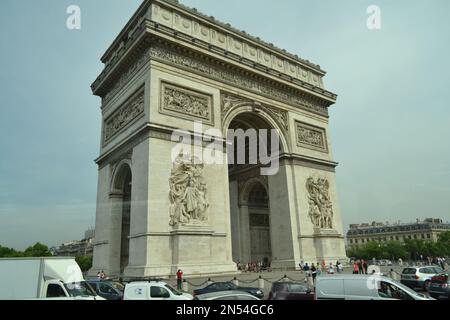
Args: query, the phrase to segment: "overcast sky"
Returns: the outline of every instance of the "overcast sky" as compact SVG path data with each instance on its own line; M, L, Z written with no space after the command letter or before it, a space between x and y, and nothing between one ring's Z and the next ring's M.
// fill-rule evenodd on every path
M446 0L421 1L403 0L378 0L316 1L284 0L276 1L254 0L184 0L183 3L318 64L329 73L325 77L326 89L339 94L338 103L331 108L331 136L335 160L340 163L336 174L344 225L368 221L413 221L417 218L438 217L450 221L450 49L450 2ZM102 69L100 57L140 4L142 0L0 0L0 35L2 44L0 59L0 244L21 249L38 241L54 246L68 240L81 239L85 230L94 225L97 176L97 169L93 160L98 156L100 135L100 99L91 94L90 85ZM66 8L74 3L81 8L81 31L71 31L66 28ZM373 31L366 27L367 7L372 4L379 5L382 17L381 30Z

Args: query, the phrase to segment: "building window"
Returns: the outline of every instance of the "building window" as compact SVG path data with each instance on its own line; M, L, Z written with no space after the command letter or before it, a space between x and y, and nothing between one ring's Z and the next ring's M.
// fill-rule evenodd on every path
M355 239L355 244L359 243L358 242L358 239Z
M394 240L394 237L392 236L391 235L390 240Z
M411 235L408 235L408 239L412 239Z
M353 244L353 240L351 239L350 238L350 243Z
M366 241L363 239L361 239L361 243L364 243Z
M417 235L415 233L413 237L415 238L413 239L417 239Z
M424 239L425 239L425 235L423 234L421 234L421 238Z
M427 234L427 239L430 239L431 237L431 235L429 234Z
M398 241L399 240L399 236L395 236L395 239Z

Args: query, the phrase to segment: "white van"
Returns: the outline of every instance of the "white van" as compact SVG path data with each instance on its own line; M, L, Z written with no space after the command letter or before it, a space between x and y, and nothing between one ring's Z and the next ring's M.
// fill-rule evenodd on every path
M189 294L180 292L172 287L168 284L162 281L152 281L146 282L141 281L137 282L131 282L126 284L124 292L124 300L193 300L193 296Z
M386 277L379 275L355 275L334 275L320 276L316 278L315 300L319 300L434 300L414 291L398 282Z
M0 300L24 300L45 299L68 300L105 300L98 296L84 280L81 270L74 258L45 257L47 258L14 258L0 259Z

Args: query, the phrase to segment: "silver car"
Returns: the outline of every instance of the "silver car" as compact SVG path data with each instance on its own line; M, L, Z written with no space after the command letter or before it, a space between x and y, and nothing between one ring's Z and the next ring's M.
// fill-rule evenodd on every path
M413 289L418 288L425 290L428 290L431 282L431 278L439 273L443 272L442 268L438 266L431 265L429 266L419 266L407 267L403 269L401 276L401 283Z
M224 300L228 301L235 300L260 300L260 299L246 292L240 291L223 291L219 292L213 292L199 295L195 296L194 300Z

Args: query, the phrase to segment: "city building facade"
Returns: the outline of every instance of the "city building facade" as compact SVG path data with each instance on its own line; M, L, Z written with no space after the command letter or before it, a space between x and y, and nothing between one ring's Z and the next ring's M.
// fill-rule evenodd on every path
M400 223L402 222L390 223L373 222L370 224L366 223L360 224L352 224L346 235L347 247L352 247L364 245L371 241L385 242L390 241L398 241L403 243L407 240L423 240L437 242L439 233L450 231L450 224L447 222L444 223L442 219L432 218L421 220L417 219L415 223Z

